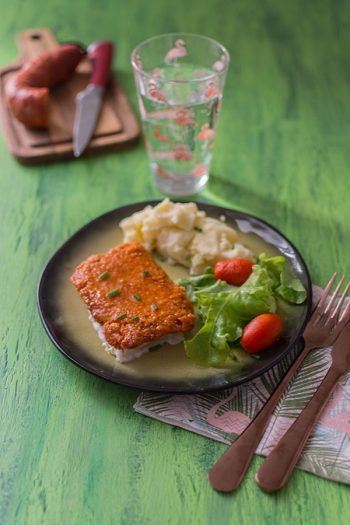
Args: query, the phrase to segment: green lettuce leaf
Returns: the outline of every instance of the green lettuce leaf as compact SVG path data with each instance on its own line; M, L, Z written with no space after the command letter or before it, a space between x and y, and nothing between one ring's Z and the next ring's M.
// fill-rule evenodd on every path
M231 309L230 300L231 293L223 292L212 297L207 307L204 324L191 340L185 341L185 350L188 357L194 362L199 365L217 367L222 365L228 357L231 351L229 341L233 341L239 339L242 333L241 321L236 316L235 311Z
M224 290L229 290L233 288L224 281L215 279L214 272L212 267L208 267L203 274L193 276L188 279L180 279L179 284L185 287L186 293L189 298L194 304L197 303L197 299L198 295L203 294L215 294Z
M266 269L261 267L258 265L254 265L252 273L245 283L238 289L235 299L235 307L237 312L246 323L261 313L276 311L276 303L273 292L273 282Z
M185 287L188 296L195 307L196 313L202 325L198 332L190 339L185 341L185 350L188 357L198 365L217 367L224 365L227 360L235 357L244 326L256 316L266 312L275 312L277 307L277 298L281 297L290 303L301 304L306 298L305 288L289 266L287 259L283 256L269 257L264 253L259 256L258 263L253 266L253 272L244 284L240 287L234 287L221 280L216 280L212 268L208 268L203 274L181 280L180 284Z
M258 265L266 269L273 282L273 288L274 292L290 303L301 304L306 300L307 293L302 283L290 267L286 258L282 256L268 257L265 253L259 254Z
M190 293L198 315L203 324L199 331L189 340L185 341L185 350L188 357L198 365L217 367L223 365L232 352L231 345L240 339L245 324L254 317L262 313L276 311L276 303L272 290L273 282L266 269L262 268L258 265L253 266L253 272L246 282L239 288L217 281L223 290L212 293L214 285L204 279L197 279L196 283L204 286L193 286L194 277L180 282Z

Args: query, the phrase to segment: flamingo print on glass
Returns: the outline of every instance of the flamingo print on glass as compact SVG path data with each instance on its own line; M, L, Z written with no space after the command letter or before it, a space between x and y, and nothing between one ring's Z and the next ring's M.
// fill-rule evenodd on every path
M190 195L202 189L208 180L213 151L216 124L223 93L224 84L229 60L229 55L225 48L213 40L199 35L171 34L154 37L141 44L133 51L132 60L144 133L153 179L158 188L168 195Z

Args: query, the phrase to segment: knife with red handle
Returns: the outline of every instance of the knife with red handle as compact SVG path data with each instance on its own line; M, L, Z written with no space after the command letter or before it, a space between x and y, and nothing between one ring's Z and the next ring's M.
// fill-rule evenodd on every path
M90 80L86 88L77 95L76 100L76 112L73 130L73 145L75 157L79 157L86 148L94 132L100 111L106 86L110 76L114 47L113 43L109 41L99 41L90 45L87 50L87 56L92 62L93 67Z

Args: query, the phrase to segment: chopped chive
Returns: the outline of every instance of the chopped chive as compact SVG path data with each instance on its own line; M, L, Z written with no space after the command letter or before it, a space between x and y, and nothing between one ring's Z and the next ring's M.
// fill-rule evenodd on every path
M145 277L150 276L150 272L148 270L144 270L142 273L142 276Z
M105 280L109 278L110 277L110 273L108 271L104 271L104 272L100 274L99 279L100 280Z
M159 309L158 305L156 303L153 303L152 305L151 303L151 307L153 311L158 311Z
M132 322L138 322L139 320L139 316L133 316L131 319Z
M192 255L190 254L188 255L184 258L188 261L190 261L192 259Z
M116 320L120 320L124 319L127 315L126 313L123 313L117 317Z
M136 301L140 301L142 300L141 296L137 293L135 293L134 295L133 293L133 297Z
M114 297L120 294L120 290L119 288L115 288L115 289L109 291L107 294L108 297Z
M231 247L231 249L235 249L235 243L233 243Z
M203 231L202 228L201 228L197 226L196 227L195 225L194 230L198 232L202 232Z

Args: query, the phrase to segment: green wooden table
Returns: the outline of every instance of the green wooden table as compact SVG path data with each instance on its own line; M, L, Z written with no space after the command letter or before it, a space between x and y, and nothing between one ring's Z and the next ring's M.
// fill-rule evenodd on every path
M36 309L36 286L41 269L53 251L80 226L107 210L132 202L162 197L150 182L145 151L142 143L126 152L35 167L22 167L10 156L1 137L0 142L1 351L0 356L1 397L0 524L118 524L123 525L214 524L350 523L349 488L297 471L288 486L276 496L264 495L254 483L254 474L262 460L256 457L246 480L236 494L227 496L215 493L207 482L207 470L226 447L208 439L156 422L132 412L137 392L106 382L75 367L56 351L43 331ZM14 0L1 7L0 32L2 66L16 58L15 33L30 27L51 27L60 40L92 41L104 38L114 40L118 46L115 68L135 108L136 100L129 58L132 48L145 37L164 32L178 31L202 33L220 40L231 52L232 58L224 99L210 183L200 199L246 210L276 225L299 247L309 266L314 282L324 284L335 268L350 275L349 250L349 142L350 120L349 89L350 3L323 0L286 2L265 0L146 2L139 0L125 2L85 0L22 1Z

